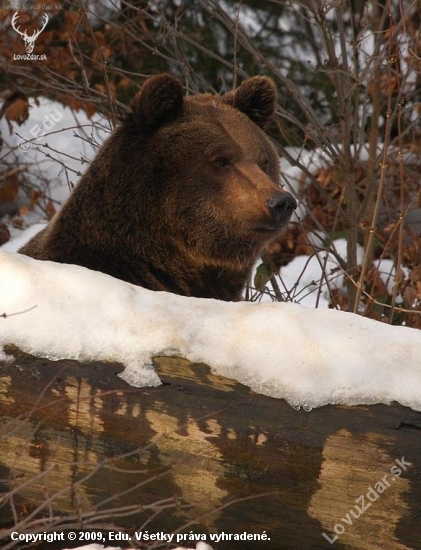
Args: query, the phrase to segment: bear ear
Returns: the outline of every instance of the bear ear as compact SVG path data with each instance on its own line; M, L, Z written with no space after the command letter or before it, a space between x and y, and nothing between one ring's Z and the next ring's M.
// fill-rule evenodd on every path
M175 119L183 111L183 90L179 80L168 74L162 74L151 77L147 80L134 98L131 104L131 111L126 114L124 118L127 121L131 121L148 130L152 130Z
M223 101L237 109L245 114L261 128L265 128L273 118L275 112L277 100L277 90L275 84L271 78L263 76L256 76L246 80L236 89L223 95Z

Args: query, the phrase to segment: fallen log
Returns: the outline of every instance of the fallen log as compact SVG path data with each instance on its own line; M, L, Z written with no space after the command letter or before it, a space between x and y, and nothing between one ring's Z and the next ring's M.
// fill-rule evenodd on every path
M0 388L1 432L0 457L1 481L0 544L8 545L10 532L116 532L131 537L130 545L142 548L169 548L179 545L182 540L162 538L170 534L203 537L215 550L258 549L380 548L401 550L421 547L420 513L421 465L421 414L397 404L364 406L326 406L309 411L292 409L285 401L256 394L235 381L211 374L209 367L178 358L158 357L153 360L163 384L155 388L131 388L115 374L123 369L116 364L50 361L29 356L11 347L16 363L0 362ZM48 550L87 544L82 538L73 544L55 541L48 544ZM152 535L161 533L161 542L144 539L135 542L135 531ZM183 540L191 548L194 538ZM130 544L117 538L115 545Z

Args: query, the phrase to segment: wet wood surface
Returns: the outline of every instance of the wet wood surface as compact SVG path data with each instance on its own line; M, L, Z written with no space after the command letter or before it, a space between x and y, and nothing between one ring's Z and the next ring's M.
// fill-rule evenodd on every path
M97 363L82 365L74 361L49 362L14 351L16 363L0 362L0 488L1 492L0 527L3 532L17 524L30 530L36 525L46 531L54 523L57 530L81 528L92 530L121 528L126 534L142 528L150 533L163 532L250 534L265 534L271 540L211 543L216 550L241 549L421 549L421 415L397 404L352 407L328 406L308 411L292 409L285 401L262 396L229 379L212 375L207 365L193 364L178 358L155 358L154 362L164 384L156 388L133 389L116 376L122 366ZM366 497L371 487L379 490L384 490L371 500ZM403 461L400 476L390 470ZM154 548L172 547L155 544Z

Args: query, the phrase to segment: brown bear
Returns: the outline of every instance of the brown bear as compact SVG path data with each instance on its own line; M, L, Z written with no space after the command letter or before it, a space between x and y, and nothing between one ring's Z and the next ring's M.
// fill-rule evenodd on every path
M21 253L39 259L81 265L152 290L167 291L183 295L234 301L240 300L254 263L265 245L279 234L296 206L294 196L279 187L279 158L269 139L262 130L273 117L278 93L271 78L259 76L247 79L236 89L224 95L203 94L184 97L180 81L164 73L148 79L136 96L117 128L104 144L63 207L46 228L21 249Z

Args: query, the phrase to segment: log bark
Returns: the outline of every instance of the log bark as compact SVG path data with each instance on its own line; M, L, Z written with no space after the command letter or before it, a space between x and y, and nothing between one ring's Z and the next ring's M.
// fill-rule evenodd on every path
M397 404L348 407L327 406L309 411L292 409L285 401L259 395L232 380L213 375L206 365L194 364L179 358L157 357L153 362L164 384L156 388L133 389L115 375L123 367L101 363L83 364L73 361L53 362L28 356L12 348L16 363L0 362L0 471L1 485L0 538L16 525L21 529L62 530L68 528L94 531L119 529L131 536L142 527L149 532L206 534L207 540L216 550L249 549L421 549L419 519L421 512L421 415ZM271 540L210 542L210 534L264 534ZM166 544L142 542L141 548L170 548ZM50 543L47 549L64 548L63 544Z

